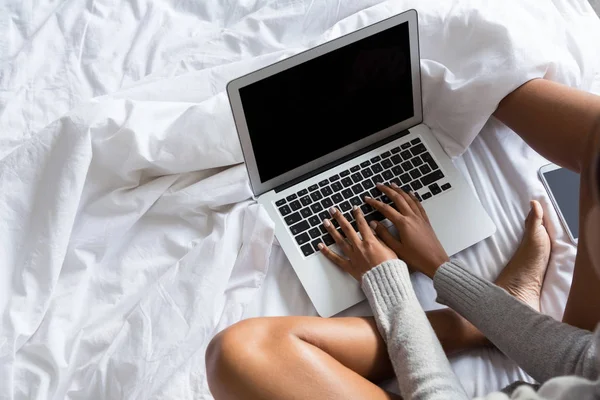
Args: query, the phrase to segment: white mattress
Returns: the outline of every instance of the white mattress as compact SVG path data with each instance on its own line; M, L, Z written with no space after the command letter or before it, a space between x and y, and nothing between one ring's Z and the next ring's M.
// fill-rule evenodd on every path
M504 95L528 79L544 76L589 90L600 64L595 38L600 37L600 23L585 0L507 1L502 3L364 0L352 2L314 2L309 0L177 2L173 4L149 1L37 2L35 8L16 0L1 4L0 45L0 225L0 398L210 398L205 380L204 353L208 341L218 331L246 316L316 314L278 245L273 245L272 221L253 203L224 89L228 79L412 7L419 10L425 119L449 154L458 156L474 141L465 154L456 161L500 230L491 238L459 254L477 273L493 279L518 244L529 198L540 199L550 215L553 255L542 299L544 312L560 317L567 295L574 252L552 210L536 175L543 161L513 134L488 117ZM467 391L479 395L523 376L510 362L491 350L467 353L452 361ZM425 308L435 307L430 283L415 276L416 289ZM369 313L364 304L346 313L356 315Z

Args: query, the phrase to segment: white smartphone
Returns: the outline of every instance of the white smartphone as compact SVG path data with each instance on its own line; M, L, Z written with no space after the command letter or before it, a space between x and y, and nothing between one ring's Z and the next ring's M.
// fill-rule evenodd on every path
M539 172L540 178L546 188L559 217L571 240L576 246L578 242L579 224L579 201L580 175L567 169L554 164L549 164L540 168Z

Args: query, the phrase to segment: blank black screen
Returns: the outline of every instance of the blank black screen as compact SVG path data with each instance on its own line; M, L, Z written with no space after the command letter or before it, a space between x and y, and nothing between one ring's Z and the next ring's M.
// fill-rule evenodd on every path
M261 181L266 181L336 150L414 116L412 89L408 22L406 22L286 70L240 89L240 95L255 155Z
M579 199L580 175L564 168L544 173L545 178L548 184L562 214L574 238L578 239L579 225Z

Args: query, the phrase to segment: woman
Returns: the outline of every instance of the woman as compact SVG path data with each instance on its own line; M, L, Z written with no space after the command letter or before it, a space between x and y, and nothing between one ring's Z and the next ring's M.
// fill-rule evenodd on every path
M544 80L532 80L513 92L501 102L495 116L514 130L532 147L548 159L581 173L580 214L581 232L571 291L562 323L539 314L539 295L550 251L550 242L543 223L541 206L535 201L526 222L523 242L494 285L472 275L464 265L450 261L438 241L419 202L397 188L380 187L395 203L397 210L369 198L367 202L385 214L398 228L400 241L393 238L381 224L369 229L359 210L354 210L364 241L353 232L339 211L331 214L344 229L347 242L325 220L325 224L345 254L345 258L323 247L323 254L360 281L374 313L374 318L343 318L325 319L306 317L265 318L242 321L216 336L207 349L207 369L210 388L216 399L360 399L396 399L400 397L379 388L374 382L396 375L402 397L409 399L467 399L441 348L448 353L486 344L488 340L515 361L542 385L537 393L529 386L518 387L511 395L513 399L600 398L600 383L590 381L598 378L600 339L590 332L600 320L600 98ZM439 300L451 308L424 314L416 300L404 261L433 279ZM489 399L507 399L505 394L491 394Z

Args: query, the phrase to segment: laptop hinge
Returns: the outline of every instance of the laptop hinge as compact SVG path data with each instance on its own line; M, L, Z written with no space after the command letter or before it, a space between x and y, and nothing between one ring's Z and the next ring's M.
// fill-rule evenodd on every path
M404 130L383 139L366 147L349 154L335 161L325 165L315 170L303 175L275 188L274 191L278 193L290 187L300 183L317 175L323 172L333 168L345 162L350 160L399 138L406 136L410 133L408 130Z

